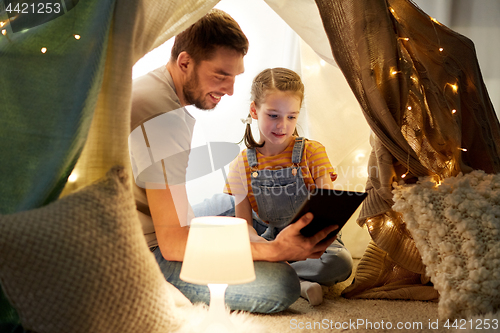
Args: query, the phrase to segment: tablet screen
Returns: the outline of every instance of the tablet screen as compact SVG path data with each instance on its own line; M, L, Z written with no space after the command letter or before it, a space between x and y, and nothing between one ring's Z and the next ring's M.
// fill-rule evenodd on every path
M337 225L340 227L327 236L327 239L336 235L353 214L367 196L367 192L359 192L335 190L323 189L318 189L310 193L308 197L304 202L299 210L290 223L296 222L301 217L308 212L312 213L314 217L310 224L300 230L303 236L309 237L314 235L326 227L332 225Z

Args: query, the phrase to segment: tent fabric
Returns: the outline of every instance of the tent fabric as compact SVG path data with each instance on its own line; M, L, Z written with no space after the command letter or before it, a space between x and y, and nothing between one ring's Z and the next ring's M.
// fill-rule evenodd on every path
M0 35L0 87L1 120L0 125L0 152L2 159L0 166L0 213L5 214L36 208L57 198L83 147L92 118L103 76L109 29L114 6L114 0L86 2L76 6L66 13L44 24L33 27L26 31L13 32L10 24L4 22L5 35ZM82 38L74 39L73 34L77 34ZM41 52L42 47L46 47L46 53ZM20 16L14 22L24 19Z
M316 0L335 59L357 98L373 134L371 142L373 148L368 167L367 190L369 194L357 222L361 225L367 224L373 240L358 268L365 275L357 274L353 285L343 292L348 297L404 298L403 294L411 298L428 300L434 293L430 286L427 292L420 292L426 283L420 258L415 255L415 246L392 246L402 235L397 229L405 229L404 219L394 217L392 194L392 182L415 182L418 176L434 176L441 179L478 168L492 174L500 171L500 126L483 81L472 41L432 19L409 0L368 0L362 1ZM402 281L409 272L417 279L408 288L396 283L392 288L387 284L398 280L398 275ZM412 243L411 235L406 235L408 244ZM383 220L374 225L372 219ZM418 287L419 293L409 291ZM400 288L406 288L407 293L402 293ZM379 270L369 269L378 265ZM384 266L389 260L393 263Z
M218 1L184 0L163 2L153 1L93 1L80 1L71 11L49 22L19 33L11 33L10 25L4 25L8 35L0 35L0 73L0 106L0 144L1 162L0 213L5 214L34 209L57 199L66 184L63 195L90 184L105 175L113 165L129 165L127 138L130 128L131 71L135 62L148 52L192 24L212 8ZM18 322L17 315L2 294L0 298L1 324ZM73 183L66 183L68 177L73 170L79 179ZM46 54L40 52L40 46L47 46ZM81 38L75 41L72 34L79 34Z
M6 34L0 36L0 156L0 214L8 214L35 208L57 199L83 147L92 118L104 71L104 63L114 0L89 2L74 7L65 14L41 25L35 26L26 31L12 32L23 28L23 17L16 17L17 30L12 27L1 18ZM3 325L15 325L19 319L0 289L0 329L7 330ZM79 34L82 39L76 40L73 34ZM42 47L46 47L46 53L41 52Z
M68 183L62 195L66 195L77 189L85 186L104 176L107 171L115 165L122 165L129 166L130 162L129 157L127 140L130 130L130 119L132 76L132 66L143 56L192 24L214 7L218 0L193 0L185 1L179 0L171 1L138 0L134 1L118 1L115 10L106 59L106 69L101 90L99 94L93 120L84 149L75 167L74 171L78 178L74 183Z
M114 165L128 165L127 140L130 116L131 70L134 63L145 54L196 21L219 1L214 0L122 1L82 1L73 10L79 21L69 14L21 34L0 38L1 57L9 56L9 61L2 61L0 141L2 184L12 184L1 189L0 203L11 202L1 213L36 208L56 198L78 158L73 171L79 177L77 181L66 185L63 195L85 186L100 178ZM374 134L372 140L374 148L368 169L374 171L368 182L369 199L363 207L361 225L371 217L390 211L392 205L391 182L402 180L401 175L408 171L407 181L425 175L451 176L474 169L482 169L488 172L499 172L500 127L482 80L472 42L432 20L407 0L315 0L336 62L342 71L363 109L364 115ZM70 51L64 43L60 52L46 52L44 60L33 61L35 68L22 61L27 56L41 58L38 49L32 51L28 46L47 37L51 43L63 30L53 30L61 21L66 28L81 23L81 31L89 31L89 43L85 49L83 43ZM284 11L294 7L283 5L287 1L267 0L269 4ZM58 80L69 70L73 71L68 82ZM328 58L327 51L315 49L322 56ZM18 47L17 40L26 42L26 47ZM65 59L71 62L65 67L59 62ZM10 178L20 180L14 186ZM36 75L45 69L47 75ZM81 59L76 66L73 59ZM468 148L465 153L457 148Z

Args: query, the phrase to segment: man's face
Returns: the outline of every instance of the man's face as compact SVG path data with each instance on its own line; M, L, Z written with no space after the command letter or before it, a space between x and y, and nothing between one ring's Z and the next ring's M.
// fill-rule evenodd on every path
M198 108L208 110L215 108L223 95L232 95L236 75L242 74L244 70L243 57L244 56L233 50L222 47L218 47L214 55L211 60L204 60L199 63L194 65L189 73L183 88L184 98L187 105L194 105Z

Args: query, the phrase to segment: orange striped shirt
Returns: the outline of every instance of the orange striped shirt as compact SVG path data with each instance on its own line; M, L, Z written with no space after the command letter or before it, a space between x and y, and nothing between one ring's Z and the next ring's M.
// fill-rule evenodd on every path
M304 151L299 166L301 169L305 184L310 191L316 189L315 180L327 174L334 175L335 173L326 153L325 147L321 143L311 140L306 140L304 146ZM258 214L258 207L251 186L251 170L248 163L247 156L247 149L245 149L232 161L229 167L229 172L224 190L224 192L233 195L247 195L253 210ZM285 150L278 155L270 156L264 156L256 150L257 159L258 163L257 170L268 169L274 170L292 166L292 153L295 140L291 140L291 142Z

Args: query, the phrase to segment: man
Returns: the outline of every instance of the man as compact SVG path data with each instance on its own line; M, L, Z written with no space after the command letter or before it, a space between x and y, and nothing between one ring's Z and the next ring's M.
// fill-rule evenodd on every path
M232 95L235 77L244 71L243 58L248 49L248 41L237 23L225 12L213 9L204 17L176 37L169 62L164 66L134 81L132 107L132 130L129 140L130 155L137 186L135 192L138 211L142 221L146 238L166 279L192 301L209 303L210 294L207 287L183 282L179 277L189 229L188 225L193 213L186 197L185 175L193 128L195 120L183 106L194 105L201 109L214 109L224 95ZM313 219L310 213L296 223L283 230L274 241L251 243L256 273L256 280L248 284L229 286L226 292L226 303L231 309L265 313L283 311L300 296L299 280L294 270L285 261L319 257L333 240L325 243L320 241L336 227L330 227L310 238L304 238L299 231Z

